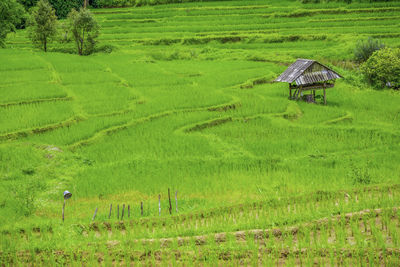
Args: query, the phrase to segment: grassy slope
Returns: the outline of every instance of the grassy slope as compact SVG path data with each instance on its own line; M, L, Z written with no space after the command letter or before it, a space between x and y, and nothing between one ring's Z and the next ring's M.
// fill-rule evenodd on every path
M2 250L12 250L55 247L62 249L66 244L62 237L72 231L59 225L61 192L66 188L74 194L67 207L67 225L89 222L94 208L99 207L99 221L106 220L108 204L128 203L134 207L133 216L139 218L138 207L141 200L145 205L145 215L151 217L157 214L157 194L162 193L163 216L167 214L166 189L179 190L180 212L184 213L258 201L262 202L318 192L345 190L371 185L397 184L399 180L400 111L398 105L400 97L397 93L359 88L358 77L350 70L351 64L347 63L357 39L372 35L380 36L388 45L398 46L399 3L355 4L304 5L291 1L233 1L227 2L194 3L123 9L93 10L102 26L101 43L114 45L118 49L110 54L98 54L88 57L57 53L62 47L54 44L52 53L33 52L23 30L9 37L7 45L13 49L0 50L1 61L9 63L0 66L0 131L1 219L3 228L13 232L20 228L46 227L60 232L60 239L44 234L27 247L21 243L10 241L17 237L13 234L2 243ZM332 66L346 77L328 92L328 106L287 101L287 86L283 84L256 84L258 80L271 81L296 58L314 58ZM116 239L186 235L269 227L287 223L276 217L252 222L252 214L226 222L223 211L218 211L204 227L196 231L192 227L165 231L142 229ZM327 216L336 210L333 197L330 204L319 212L288 214L292 223ZM340 207L341 212L368 208L393 206L396 199L377 198L355 205ZM32 216L23 217L31 208L29 196L34 194L37 209ZM96 236L75 237L77 244L84 244ZM268 214L268 210L262 207L259 211Z

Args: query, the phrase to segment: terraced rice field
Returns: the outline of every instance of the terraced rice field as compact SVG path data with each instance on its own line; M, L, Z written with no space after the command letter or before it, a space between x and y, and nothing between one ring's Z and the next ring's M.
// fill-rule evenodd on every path
M258 0L188 3L132 8L92 9L101 26L100 47L113 48L111 53L100 52L84 58L66 52L74 52L73 45L50 44L48 54L33 49L24 30L8 36L6 49L0 50L0 210L1 247L0 262L11 265L24 264L80 264L219 265L399 265L400 96L397 91L372 89L363 81L351 59L357 40L372 36L393 47L400 47L400 2L305 4L295 1ZM286 84L271 82L298 58L312 58L331 67L343 76L327 94L327 105L291 101ZM178 192L178 211L168 212L167 189ZM65 222L61 221L62 193L66 189L74 195L67 203ZM130 205L130 215L117 219L115 206ZM158 194L161 194L161 216L158 209ZM114 208L110 219L108 210L111 203ZM99 211L93 223L92 216L97 207Z

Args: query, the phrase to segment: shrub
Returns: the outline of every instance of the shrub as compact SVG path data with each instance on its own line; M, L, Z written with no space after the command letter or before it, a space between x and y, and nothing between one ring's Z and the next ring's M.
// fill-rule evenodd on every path
M29 23L31 26L29 29L29 36L33 43L43 47L43 49L46 53L47 49L47 44L56 36L57 32L57 18L55 14L55 10L52 7L47 0L40 0L37 4L37 6L33 9L31 19L30 17Z
M388 86L396 88L400 88L400 48L386 48L374 52L370 58L366 62L361 65L361 70L364 74L368 81L373 85L381 88L385 86Z
M370 36L367 40L363 40L358 42L355 49L354 53L355 59L358 62L365 62L373 53L374 52L381 49L385 47L385 45L380 41L371 37Z

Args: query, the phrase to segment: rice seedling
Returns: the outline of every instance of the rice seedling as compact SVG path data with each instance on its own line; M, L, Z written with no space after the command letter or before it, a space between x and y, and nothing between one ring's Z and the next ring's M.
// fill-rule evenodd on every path
M102 27L99 43L113 46L113 53L99 53L86 57L62 53L73 46L56 44L46 54L30 48L25 29L7 37L8 48L0 51L0 90L0 246L0 261L6 265L184 265L370 265L399 265L399 223L397 207L400 199L399 174L400 117L398 113L399 93L387 90L377 91L351 79L357 72L350 66L356 40L371 36L381 38L388 46L398 46L399 3L395 1L345 4L339 2L304 4L294 1L254 1L204 2L92 10ZM332 67L344 76L328 94L328 106L315 105L287 100L287 87L272 82L292 61L301 57L316 59ZM61 222L61 194L66 188L74 194L66 205L66 220ZM178 192L178 211L173 208L169 216L168 188ZM158 194L161 194L161 216L158 210ZM99 210L95 220L91 222L95 208ZM114 206L110 219L108 213L111 202Z

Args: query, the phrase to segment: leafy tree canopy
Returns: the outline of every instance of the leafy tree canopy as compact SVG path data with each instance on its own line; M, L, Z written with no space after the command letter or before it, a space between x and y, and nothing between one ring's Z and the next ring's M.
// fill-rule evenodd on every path
M0 3L0 47L5 47L5 39L8 33L16 31L16 25L20 24L24 18L26 14L24 9L19 3L14 0L1 0Z
M55 11L47 0L40 0L37 4L35 8L33 9L32 14L29 21L30 26L29 29L29 35L33 43L43 47L43 49L46 53L47 49L47 44L56 36L57 32L57 18L55 14Z
M99 33L99 26L97 22L89 10L82 7L79 12L74 9L69 13L68 18L70 29L76 43L79 55L87 54L91 54L94 50L96 42L96 38L98 37Z

